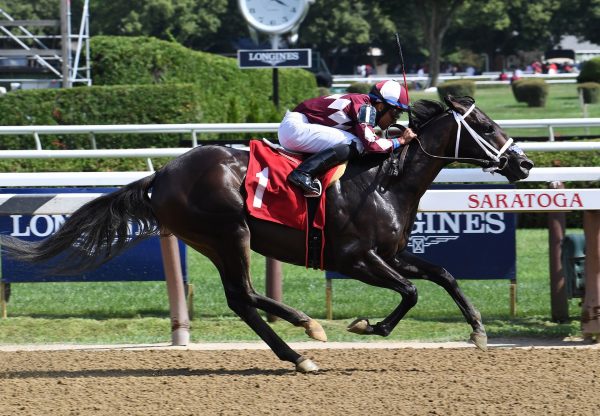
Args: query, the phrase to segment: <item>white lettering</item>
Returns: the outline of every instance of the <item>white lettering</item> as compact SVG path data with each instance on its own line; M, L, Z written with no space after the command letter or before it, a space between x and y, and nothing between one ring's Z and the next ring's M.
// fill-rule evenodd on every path
M31 235L30 228L29 226L26 227L24 231L23 232L20 226L21 224L20 218L21 220L22 216L23 215L11 215L10 217L12 218L13 224L13 232L12 230L11 236L20 237L29 236Z
M31 217L28 225L23 224L23 215L11 215L13 226L11 236L20 237L27 237L32 235L40 237L45 237L56 232L63 225L66 220L66 216L54 214L56 215L38 215Z
M446 228L447 225L452 233L460 233L460 215L455 215L448 213L444 213L440 215L440 222L439 233L446 233L450 232Z
M458 234L462 233L467 234L480 234L485 233L500 234L506 232L505 214L501 212L475 212L453 213L442 213L430 212L426 213L418 212L412 230L412 234Z
M37 215L32 217L30 224L31 230L33 234L37 236L44 237L50 235L54 230L54 224L51 217L48 215ZM44 220L42 221L45 222L44 231L40 231L39 224L40 220Z
M503 233L506 229L506 225L504 221L504 213L486 213L485 217L486 225L485 229L486 233L499 234Z
M249 53L249 61L255 61L264 62L270 65L275 65L279 63L292 60L295 61L299 60L299 52L255 52L253 53Z
M464 232L467 233L484 233L485 229L482 224L483 217L483 213L466 213L466 220Z

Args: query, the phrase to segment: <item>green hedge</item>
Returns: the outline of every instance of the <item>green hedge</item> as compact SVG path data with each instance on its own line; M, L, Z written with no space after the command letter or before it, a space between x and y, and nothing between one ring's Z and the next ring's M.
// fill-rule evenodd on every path
M361 82L354 82L349 85L346 90L348 93L352 93L367 94L369 93L374 84L375 83Z
M204 105L202 101L202 87L194 84L157 85L86 87L63 89L20 90L0 96L0 125L78 125L101 124L153 124L201 122L204 118ZM180 139L175 135L103 135L96 135L96 141L99 148L177 147ZM66 135L41 135L43 147L48 149L65 148L89 148L89 140L88 136ZM33 139L29 136L0 136L0 149L33 149Z
M589 104L598 103L600 96L600 83L596 82L588 82L582 83L577 85L578 93L582 93L584 103Z
M577 83L594 82L600 83L600 57L596 57L583 63L580 74L578 75L577 79Z
M519 102L526 102L531 107L544 107L548 93L548 86L544 80L531 79L533 80L525 79L513 82L512 86L512 90L516 100Z
M438 85L437 90L440 100L443 100L446 95L451 95L456 97L469 96L474 97L475 95L476 87L474 81L464 80L460 80L458 81L448 81Z
M303 69L279 69L279 94L280 110L276 111L272 102L272 69L239 69L236 59L190 50L178 44L145 37L114 37L98 36L91 39L91 57L93 64L92 74L94 85L153 84L192 83L201 86L201 98L203 105L202 121L207 122L272 122L279 121L286 109L295 107L300 101L317 96L318 92L315 77L311 72Z

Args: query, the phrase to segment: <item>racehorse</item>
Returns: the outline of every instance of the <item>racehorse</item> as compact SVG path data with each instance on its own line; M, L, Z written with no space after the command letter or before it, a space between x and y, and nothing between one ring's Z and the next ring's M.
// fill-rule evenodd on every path
M91 269L113 257L135 242L158 232L171 233L210 259L218 269L226 295L228 306L260 336L280 359L293 363L300 372L318 371L316 364L291 349L259 315L257 308L303 328L311 338L326 341L326 335L319 323L302 312L256 292L252 285L249 267L251 250L281 261L298 265L305 265L305 232L251 217L246 211L244 182L249 158L248 151L221 146L200 146L171 161L155 173L90 202L74 212L57 233L37 243L25 242L12 237L3 237L1 242L8 253L22 260L34 263L54 263L55 272L70 273ZM351 323L347 330L358 334L387 336L417 301L417 291L410 279L427 279L443 287L456 303L472 329L470 340L481 349L487 349L487 338L480 314L460 290L454 277L442 267L431 264L405 250L412 229L420 199L443 167L454 161L470 163L503 175L511 182L526 178L533 164L502 130L467 97L455 98L447 95L444 103L422 99L414 104L409 124L418 135L404 151L385 155L366 155L350 163L342 177L327 189L324 267L368 284L397 291L402 299L399 304L383 321L373 324L363 317ZM136 223L140 231L135 239L128 236L129 223Z

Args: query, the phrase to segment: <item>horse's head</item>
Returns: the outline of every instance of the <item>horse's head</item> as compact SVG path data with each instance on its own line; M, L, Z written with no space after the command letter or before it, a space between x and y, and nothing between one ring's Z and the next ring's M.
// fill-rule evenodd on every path
M483 167L485 171L497 172L506 177L511 183L528 177L530 169L535 165L502 129L482 111L475 106L474 99L470 97L454 97L447 95L444 100L447 105L457 124L457 133L454 145L454 158L459 161L467 161Z

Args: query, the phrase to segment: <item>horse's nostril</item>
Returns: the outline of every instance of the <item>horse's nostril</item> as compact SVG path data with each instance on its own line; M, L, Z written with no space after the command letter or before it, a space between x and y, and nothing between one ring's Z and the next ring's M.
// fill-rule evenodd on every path
M519 164L522 169L529 171L534 165L532 161L528 159L524 159Z

